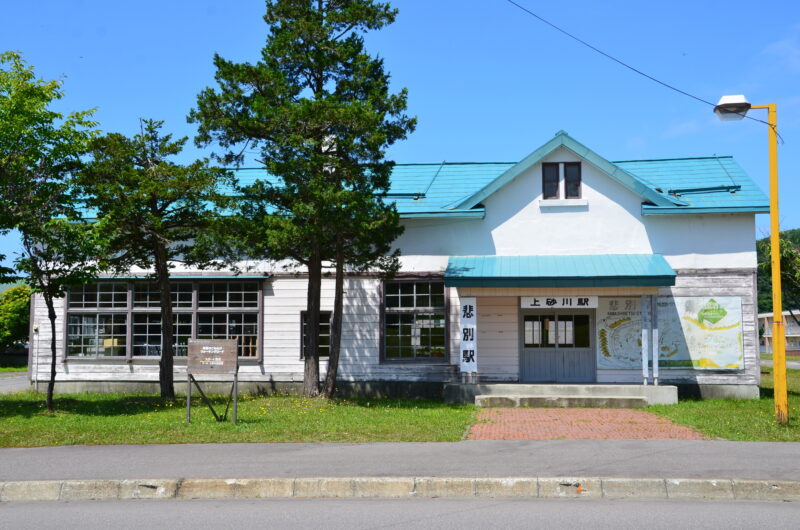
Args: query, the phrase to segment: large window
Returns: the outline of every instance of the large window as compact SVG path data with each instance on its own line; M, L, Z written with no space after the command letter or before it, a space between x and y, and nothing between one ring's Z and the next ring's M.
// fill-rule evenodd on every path
M416 282L389 282L385 283L384 306L384 355L387 360L443 359L447 357L446 338L446 306L443 281L418 281Z
M100 282L71 289L67 299L67 356L71 358L160 358L163 345L161 338L160 294L155 284L143 282ZM260 355L260 319L262 294L258 281L176 281L171 283L171 296L173 311L173 352L178 357L186 357L189 338L234 339L238 341L239 356L244 359L258 359Z

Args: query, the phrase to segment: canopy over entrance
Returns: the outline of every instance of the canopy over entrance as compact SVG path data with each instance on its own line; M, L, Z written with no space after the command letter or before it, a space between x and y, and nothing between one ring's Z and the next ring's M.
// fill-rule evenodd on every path
M661 254L604 254L600 255L472 256L450 256L445 274L445 285L449 287L549 287L553 288L596 287L673 286L677 275Z

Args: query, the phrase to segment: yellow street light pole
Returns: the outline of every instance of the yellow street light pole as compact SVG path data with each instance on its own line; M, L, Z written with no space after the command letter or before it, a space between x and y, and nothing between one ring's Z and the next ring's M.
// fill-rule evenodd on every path
M749 109L766 109L768 113L769 162L770 166L770 246L773 308L773 368L775 416L778 424L786 426L789 420L785 347L785 333L782 304L780 257L779 194L778 167L777 117L776 104L751 105L744 96L723 96L714 110L722 120L743 119Z

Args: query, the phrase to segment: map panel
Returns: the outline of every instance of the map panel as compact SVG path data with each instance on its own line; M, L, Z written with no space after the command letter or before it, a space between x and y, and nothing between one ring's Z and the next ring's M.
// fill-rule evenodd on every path
M659 331L659 365L663 368L691 368L701 370L743 370L743 341L741 297L659 297L657 301L657 319Z
M641 309L641 298L600 298L598 302L597 319L598 369L641 369L642 364L641 341L642 318Z

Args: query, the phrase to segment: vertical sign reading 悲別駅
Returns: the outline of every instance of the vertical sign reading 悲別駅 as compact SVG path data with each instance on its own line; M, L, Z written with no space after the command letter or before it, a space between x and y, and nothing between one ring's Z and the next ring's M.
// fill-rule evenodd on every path
M597 307L597 338L598 350L597 363L598 369L636 369L642 367L642 315L641 298L600 298Z
M477 309L475 297L461 297L460 302L460 367L462 373L477 373Z
M662 368L685 368L707 370L743 370L743 325L741 297L694 297L659 297L657 303L657 317L659 332L659 363Z

